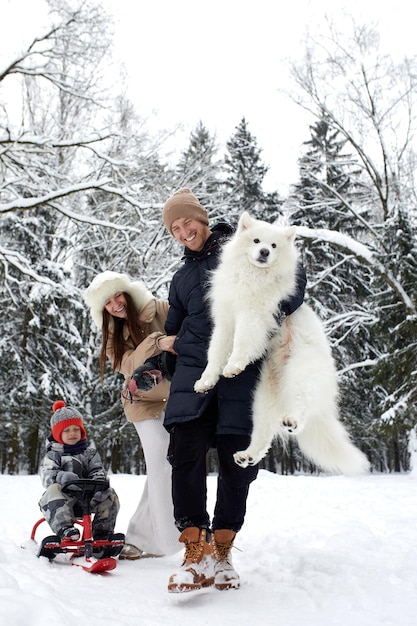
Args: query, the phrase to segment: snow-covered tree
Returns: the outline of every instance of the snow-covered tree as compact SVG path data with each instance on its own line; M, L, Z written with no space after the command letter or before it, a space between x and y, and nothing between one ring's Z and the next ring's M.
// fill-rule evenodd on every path
M268 167L263 163L261 155L262 150L258 146L256 138L249 131L246 119L242 118L234 133L226 144L227 150L224 161L225 178L224 185L227 192L227 205L225 209L224 218L233 223L237 221L243 211L248 211L255 217L271 222L275 220L281 212L282 203L276 192L264 192L263 183Z
M85 289L97 273L107 270L129 273L136 280L142 280L155 295L166 296L169 274L163 270L171 264L170 256L165 251L171 242L162 235L161 209L163 196L168 194L171 174L159 161L155 146L141 129L142 124L130 103L120 97L117 102L118 124L118 134L112 140L107 152L108 162L103 165L102 174L108 178L112 187L126 189L136 198L140 198L140 207L102 190L91 191L86 197L85 211L89 218L84 224L73 224L71 238L73 259L74 279L81 290ZM140 444L130 425L124 422L120 396L123 377L114 373L108 363L103 381L100 380L98 355L101 343L101 333L87 316L82 325L88 373L84 381L84 401L89 407L90 413L95 416L95 430L101 441L107 443L104 453L110 458L114 470L131 471L131 460L140 456Z
M416 405L415 340L417 323L416 310L416 274L409 271L416 263L415 239L416 235L413 143L416 129L416 78L413 69L416 60L406 59L400 63L380 53L378 33L373 27L352 25L352 31L339 32L330 24L328 36L318 41L309 41L305 58L292 69L298 88L294 98L320 120L325 115L332 128L346 142L345 146L360 168L360 193L356 193L353 200L342 195L336 187L321 179L319 187L341 203L360 229L357 236L373 255L367 300L368 313L366 323L370 336L368 343L375 356L362 362L352 363L348 367L360 369L372 392L370 401L376 424L382 415L391 417L383 422L388 444L401 450L408 448L404 437L410 422L415 421ZM406 467L407 461L404 455L396 460L388 452L387 465L391 470ZM402 364L397 377L392 375L390 363ZM363 257L357 256L358 262L363 263Z
M153 200L158 192L150 188L157 177L158 160L154 151L145 152L143 129L132 137L125 134L114 104L115 98L104 78L111 41L110 21L102 7L94 3L62 0L50 0L50 25L42 35L34 36L32 42L0 72L3 102L0 111L0 246L2 265L0 295L4 308L0 348L2 374L0 392L2 402L1 423L11 421L11 427L3 430L3 440L0 444L3 469L12 472L21 468L36 471L39 452L48 429L52 403L59 397L87 412L87 425L93 428L90 371L88 316L80 292L86 285L77 265L80 246L89 250L91 260L100 247L113 253L113 264L126 252L125 266L135 267L145 248L143 234L148 221L141 209L157 212ZM9 98L9 84L13 95L18 84L21 95L21 110L16 111L15 99ZM93 209L92 190L101 191L97 218ZM114 247L115 232L119 237L119 245ZM121 206L129 208L118 216ZM91 262L90 269L102 267Z
M308 277L308 292L307 301L316 311L325 324L339 371L344 373L340 375L340 401L341 413L357 443L367 449L365 441L373 415L374 407L368 402L369 394L362 371L348 368L351 363L364 362L375 357L368 326L374 318L369 312L372 308L369 298L371 293L369 285L372 275L371 269L362 263L356 256L334 246L333 242L318 238L302 239L298 242ZM300 180L292 188L288 203L291 223L308 228L342 232L353 238L364 238L363 226L346 207L346 203L354 205L361 194L359 179L360 168L350 154L346 152L346 140L332 128L331 122L325 114L310 128L311 139L305 143L305 153L299 158ZM359 207L362 219L366 219L366 208Z
M43 35L34 38L24 51L0 72L3 97L7 97L7 84L21 84L22 104L19 114L5 103L0 116L0 191L2 271L1 297L5 306L5 316L9 317L7 339L1 342L2 377L1 388L2 406L7 407L6 420L11 415L11 428L5 436L4 450L12 441L16 455L3 457L3 469L13 472L22 467L36 472L39 452L48 429L52 403L59 395L76 406L80 404L79 386L86 372L82 364L83 342L77 328L76 318L82 313L82 305L72 283L68 266L68 241L63 214L71 207L69 197L71 189L83 189L89 186L84 156L80 150L88 151L97 145L100 135L92 129L92 102L101 103L100 75L99 68L108 49L106 14L95 7L85 4L72 9L70 2L50 1L51 25Z
M188 147L182 153L176 169L175 184L176 189L187 187L191 189L201 202L209 211L212 218L212 208L222 204L223 197L222 180L221 182L222 161L218 156L219 149L215 136L211 136L209 131L200 121L190 135Z

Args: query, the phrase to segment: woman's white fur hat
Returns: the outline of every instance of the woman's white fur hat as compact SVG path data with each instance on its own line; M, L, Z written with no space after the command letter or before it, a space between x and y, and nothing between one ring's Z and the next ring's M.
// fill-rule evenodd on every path
M83 296L86 303L91 308L91 316L97 327L101 329L103 321L103 315L104 305L107 299L117 292L124 292L129 294L137 308L138 312L142 310L144 306L154 299L153 295L145 286L141 281L133 281L128 275L107 270L99 274L95 277L90 285L84 292Z

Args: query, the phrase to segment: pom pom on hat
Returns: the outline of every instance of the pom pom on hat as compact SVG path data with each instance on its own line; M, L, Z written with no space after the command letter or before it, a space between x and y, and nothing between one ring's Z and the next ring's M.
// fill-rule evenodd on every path
M200 203L194 194L187 187L174 193L166 202L163 209L163 221L166 228L172 233L172 225L175 220L181 218L190 218L198 220L207 225L209 224L208 216L208 212Z
M60 400L57 400L52 406L52 408L53 412L57 411L57 410L66 406L66 404L64 401Z
M83 418L80 412L76 409L66 405L65 401L59 400L52 405L53 413L51 420L51 430L53 438L59 443L63 443L62 438L62 433L64 429L72 425L75 425L79 427L81 431L81 439L86 439L86 433L83 422Z
M92 318L97 327L101 329L103 321L103 311L106 300L116 293L121 292L127 293L131 296L136 307L139 313L154 297L141 281L134 281L126 274L107 270L96 275L90 285L84 292L83 296L86 303L90 308Z

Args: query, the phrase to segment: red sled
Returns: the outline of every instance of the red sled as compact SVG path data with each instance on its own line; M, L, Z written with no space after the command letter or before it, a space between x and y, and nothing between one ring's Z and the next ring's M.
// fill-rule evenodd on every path
M61 540L58 535L51 535L44 538L41 542L37 557L46 556L51 562L60 554L67 555L72 565L78 566L90 573L99 573L113 570L117 565L116 557L121 551L125 542L125 535L121 533L115 533L106 538L94 540L92 532L92 522L90 501L96 491L102 491L108 488L108 480L77 479L63 487L64 492L71 492L72 496L77 498L77 503L73 510L77 516L75 523L81 530L80 537L76 542L68 538ZM37 528L47 520L43 517L33 525L30 539L34 542Z

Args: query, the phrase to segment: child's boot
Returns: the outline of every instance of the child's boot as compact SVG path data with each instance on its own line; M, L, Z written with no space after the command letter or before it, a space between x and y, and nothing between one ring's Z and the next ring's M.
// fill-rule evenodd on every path
M61 540L65 540L78 541L80 538L80 533L77 528L73 527L67 527L62 529L58 532L58 536L59 536Z

